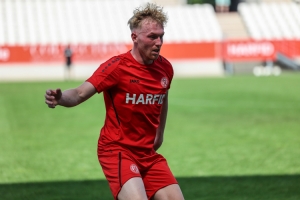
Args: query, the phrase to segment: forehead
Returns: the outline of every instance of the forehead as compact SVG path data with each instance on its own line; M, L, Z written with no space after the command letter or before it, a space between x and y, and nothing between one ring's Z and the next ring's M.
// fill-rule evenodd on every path
M162 34L164 33L164 29L162 25L156 21L150 19L146 19L141 22L140 31L147 34L152 33L158 34Z

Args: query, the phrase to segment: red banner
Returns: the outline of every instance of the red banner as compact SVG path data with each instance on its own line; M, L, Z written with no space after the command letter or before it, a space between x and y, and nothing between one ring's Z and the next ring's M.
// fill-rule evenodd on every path
M224 60L230 61L241 60L256 60L265 59L267 60L274 59L276 51L273 43L268 41L227 41L223 43L223 56Z
M170 44L166 43L162 46L161 54L169 59L217 59L229 61L263 61L276 59L276 53L280 52L288 57L293 58L300 55L300 40L261 41L247 40L227 40L229 41L217 42L187 43L174 43ZM38 45L34 46L0 46L0 63L8 63L25 62L29 63L40 62L64 62L64 46L58 45ZM113 56L126 52L132 48L132 44L96 44L94 45L75 45L71 46L74 54L73 58L74 62L99 61L99 62L107 59Z
M63 62L64 58L64 46L58 45L38 45L36 46L6 46L0 47L0 63L28 62ZM191 43L169 44L164 44L161 51L162 55L168 58L183 59L216 58L216 45L215 41L210 43ZM105 60L111 57L119 54L124 53L132 48L132 45L124 44L99 44L95 45L75 45L71 46L72 51L74 56L73 58L74 62L89 61L98 61Z
M162 53L160 54L169 59L213 59L217 57L219 49L218 48L219 46L217 42L204 42L202 43L181 43L163 44L161 52Z
M57 45L38 45L36 46L4 46L0 47L0 63L28 62L64 62L64 52L65 46ZM89 61L93 61L104 60L109 58L115 55L128 51L130 47L125 44L100 44L98 45L72 45L71 48L73 52L74 57L73 58L74 62Z
M300 56L300 40L289 40L267 41L245 40L237 40L235 41L224 41L223 43L222 50L223 60L230 61L257 61L276 60L276 53L281 53L291 58L295 58L296 56Z
M31 62L31 57L29 52L28 51L24 51L24 47L22 46L7 46L1 47L0 45L0 63L20 62Z

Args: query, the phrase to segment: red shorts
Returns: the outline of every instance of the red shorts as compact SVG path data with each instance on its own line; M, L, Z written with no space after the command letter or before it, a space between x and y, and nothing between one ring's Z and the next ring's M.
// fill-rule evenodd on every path
M144 184L148 198L149 199L160 189L169 185L178 183L170 170L166 160L162 155L156 153L150 156L145 157L145 156L139 158L133 155L129 150L119 148L117 149L106 149L106 151L98 151L98 158L103 171L109 183L109 185L115 200L117 200L117 196L121 189L124 184L130 179L134 177L139 177L143 179Z

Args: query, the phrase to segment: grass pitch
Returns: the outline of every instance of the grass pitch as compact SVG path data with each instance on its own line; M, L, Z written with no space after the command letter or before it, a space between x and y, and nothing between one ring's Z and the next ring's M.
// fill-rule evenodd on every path
M164 142L159 152L165 156L174 174L177 178L187 200L300 200L300 114L300 86L300 74L284 74L279 77L263 77L243 76L220 78L174 79L169 95L169 111ZM97 199L105 200L112 199L108 186L97 159L96 149L99 131L103 124L105 112L102 94L96 95L78 107L49 109L44 102L45 89L59 87L64 90L81 84L81 82L51 82L27 83L0 83L0 200L39 199L47 200L84 199L88 200Z

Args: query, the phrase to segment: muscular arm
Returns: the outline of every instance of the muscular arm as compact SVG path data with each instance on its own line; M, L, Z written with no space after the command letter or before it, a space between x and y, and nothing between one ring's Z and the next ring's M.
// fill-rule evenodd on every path
M165 126L167 117L168 107L168 93L167 91L165 98L164 97L164 102L162 106L162 109L160 117L160 123L156 132L156 137L154 143L154 147L155 151L159 149L163 142L163 138Z
M55 108L56 105L58 105L66 107L72 107L77 105L83 102L92 96L96 93L96 90L92 84L88 82L84 82L83 84L76 88L71 89L63 91L62 93L60 89L54 90L47 90L45 95L46 101L46 105L47 103L50 108Z

